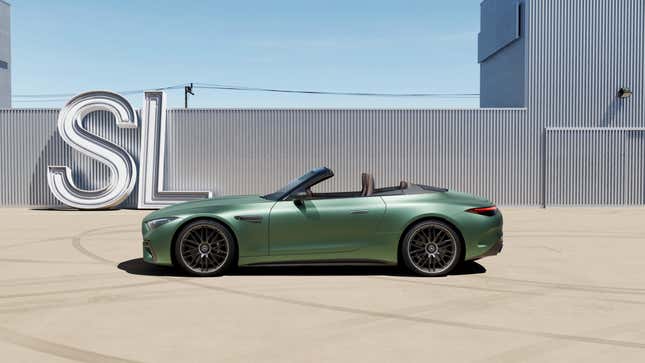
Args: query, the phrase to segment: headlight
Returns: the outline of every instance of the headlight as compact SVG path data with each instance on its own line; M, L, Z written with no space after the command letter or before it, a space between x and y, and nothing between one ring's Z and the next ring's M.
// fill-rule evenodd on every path
M155 219L145 222L145 224L148 230L151 231L167 223L177 219L177 217L169 217L165 218L161 218Z

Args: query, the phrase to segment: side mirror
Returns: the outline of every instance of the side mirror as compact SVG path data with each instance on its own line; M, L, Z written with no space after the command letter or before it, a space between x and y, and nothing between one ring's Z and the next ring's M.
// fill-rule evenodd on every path
M291 198L294 202L297 205L301 205L303 204L305 199L307 199L308 196L306 192L305 191L301 191L299 192L293 193L291 196Z

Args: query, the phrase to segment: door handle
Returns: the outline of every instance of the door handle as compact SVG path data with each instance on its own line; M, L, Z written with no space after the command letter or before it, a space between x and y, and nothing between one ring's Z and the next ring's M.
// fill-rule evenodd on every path
M368 212L368 210L355 210L351 211L351 214L367 214Z

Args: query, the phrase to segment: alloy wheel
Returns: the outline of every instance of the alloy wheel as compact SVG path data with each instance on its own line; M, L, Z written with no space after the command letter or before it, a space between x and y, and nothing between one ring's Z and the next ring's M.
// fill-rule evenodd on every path
M454 266L454 263L458 255L458 238L452 230L443 224L430 222L422 224L417 227L409 237L409 242L407 245L407 253L410 261L416 269L423 273L435 275L439 275L445 273Z
M211 274L221 269L226 262L230 251L230 240L225 232L218 225L207 222L190 225L187 229L183 231L178 242L179 246L179 256L186 267L193 272L199 274Z

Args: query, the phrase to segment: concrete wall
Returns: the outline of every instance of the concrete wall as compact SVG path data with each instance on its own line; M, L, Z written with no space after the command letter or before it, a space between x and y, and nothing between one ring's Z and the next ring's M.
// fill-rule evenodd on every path
M10 8L9 4L0 0L0 108L6 108L11 107L11 63L10 30Z

